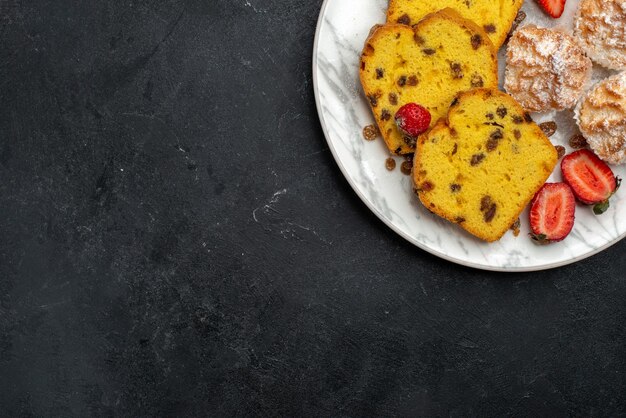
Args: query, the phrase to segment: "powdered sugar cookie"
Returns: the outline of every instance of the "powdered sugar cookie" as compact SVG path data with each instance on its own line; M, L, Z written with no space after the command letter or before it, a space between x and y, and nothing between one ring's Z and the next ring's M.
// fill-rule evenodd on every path
M507 50L507 62L504 87L527 111L538 112L552 110L561 110L574 107L591 77L592 63L572 36L559 31L538 27L534 25L528 25L517 30L510 39Z

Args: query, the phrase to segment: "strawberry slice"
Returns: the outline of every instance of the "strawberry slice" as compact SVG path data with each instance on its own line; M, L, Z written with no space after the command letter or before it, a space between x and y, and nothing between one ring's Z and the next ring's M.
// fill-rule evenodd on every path
M528 235L538 244L547 244L561 241L567 237L573 228L575 217L575 198L571 188L566 183L546 183L537 193L533 199L530 211L530 225L532 233Z
M565 182L569 184L577 198L582 202L589 205L594 205L594 213L597 215L604 213L609 207L609 198L615 193L619 186L621 181L616 177L608 166L589 150L584 149L574 152L562 159L561 168Z
M567 0L537 0L538 4L553 18L560 18L563 13L566 1Z

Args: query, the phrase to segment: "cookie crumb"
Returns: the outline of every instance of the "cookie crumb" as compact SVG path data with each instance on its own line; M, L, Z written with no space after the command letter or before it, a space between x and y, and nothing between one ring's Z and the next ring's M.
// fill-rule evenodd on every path
M404 161L401 165L401 172L405 175L411 175L412 169L412 163L408 161Z
M569 139L569 144L572 148L577 149L585 148L587 146L587 142L583 135L581 134L577 134L573 136Z
M396 160L390 157L388 158L387 158L385 162L385 166L388 171L392 171L394 170L396 166Z
M544 122L540 124L539 125L540 128L547 137L550 137L554 135L554 134L557 130L557 125L554 121L550 121L548 122Z
M519 218L512 224L512 225L510 229L513 231L513 235L517 238L520 234L521 222Z
M523 11L519 11L514 20L510 30L507 36L506 41L507 42L518 27L526 18L527 16L525 12Z
M368 125L363 128L363 135L364 139L368 141L372 141L376 139L379 135L379 131L377 127L374 125Z

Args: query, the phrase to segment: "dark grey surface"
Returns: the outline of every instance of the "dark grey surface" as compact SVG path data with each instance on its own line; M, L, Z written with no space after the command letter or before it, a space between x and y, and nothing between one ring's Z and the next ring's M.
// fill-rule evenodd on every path
M350 189L330 155L315 110L310 67L315 24L321 1L263 0L82 1L0 0L0 402L1 416L292 416L299 415L336 416L400 415L503 416L626 415L625 242L577 265L541 273L510 275L475 271L445 262L412 247L378 221Z

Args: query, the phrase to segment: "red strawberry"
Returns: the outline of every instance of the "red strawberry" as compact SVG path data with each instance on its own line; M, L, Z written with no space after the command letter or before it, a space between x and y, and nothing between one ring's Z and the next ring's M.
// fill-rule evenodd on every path
M530 211L530 216L531 238L540 244L547 244L561 241L566 238L573 228L575 216L575 197L570 187L564 183L546 183L537 193L533 199Z
M565 6L566 0L536 0L539 4L551 17L555 18L559 18L562 14Z
M609 207L609 198L615 193L618 188L620 183L620 179L616 178L610 168L594 154L586 148L572 153L567 156L562 160L561 167L562 173L565 181L570 185L578 199L585 204L594 205L594 213L597 215L604 213Z
M428 130L431 120L430 112L422 106L414 103L408 103L400 108L395 115L395 122L399 129L405 134L415 138Z

